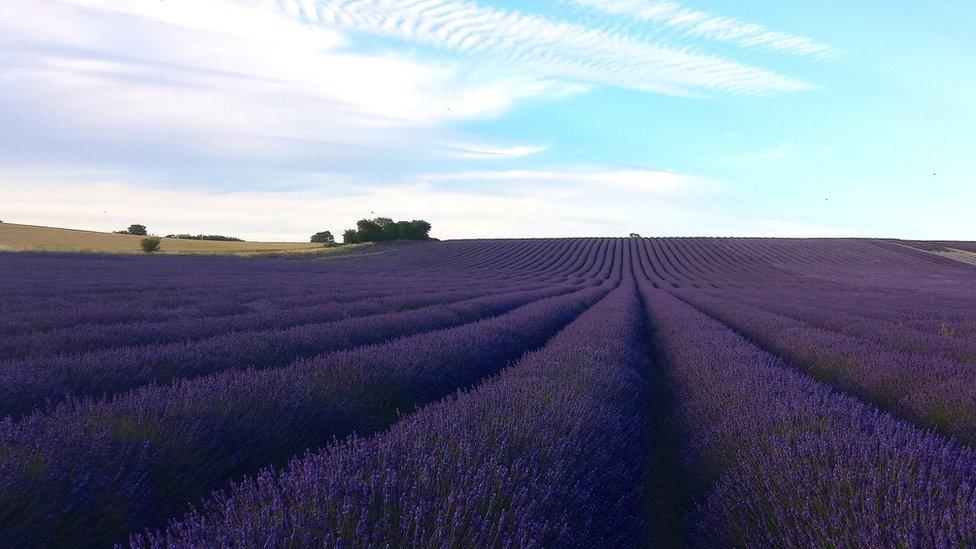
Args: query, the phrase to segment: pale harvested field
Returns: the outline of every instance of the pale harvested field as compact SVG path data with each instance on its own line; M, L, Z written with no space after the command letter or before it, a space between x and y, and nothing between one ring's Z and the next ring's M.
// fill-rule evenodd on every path
M141 236L5 223L0 223L0 251L100 252L105 253L143 253L140 247ZM320 244L304 242L233 242L188 240L163 238L160 251L155 253L186 254L223 254L250 255L272 253L324 253L345 248L325 248Z
M976 253L965 250L950 248L945 249L947 250L932 252L939 255L967 263L976 265Z

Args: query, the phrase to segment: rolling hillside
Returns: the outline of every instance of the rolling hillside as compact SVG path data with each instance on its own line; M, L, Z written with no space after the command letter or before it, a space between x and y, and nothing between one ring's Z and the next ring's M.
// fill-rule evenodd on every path
M142 236L7 223L0 223L0 251L100 252L105 253L142 253L139 243ZM320 244L304 242L234 242L191 240L164 238L159 253L182 254L225 254L246 255L272 253L316 253L329 251Z

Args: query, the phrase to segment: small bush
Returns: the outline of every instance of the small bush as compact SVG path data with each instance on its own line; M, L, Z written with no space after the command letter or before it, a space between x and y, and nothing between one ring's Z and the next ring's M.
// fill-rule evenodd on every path
M140 244L142 250L148 253L154 252L159 250L161 245L161 237L156 236L152 236L141 239Z

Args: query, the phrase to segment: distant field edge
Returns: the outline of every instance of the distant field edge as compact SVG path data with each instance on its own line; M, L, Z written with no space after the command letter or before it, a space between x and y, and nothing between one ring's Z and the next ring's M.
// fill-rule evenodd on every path
M889 240L896 244L962 263L976 266L976 242L960 241L919 241L897 240Z
M106 253L111 254L144 254L140 247L142 236L63 228L7 223L0 223L0 252ZM171 238L163 238L160 250L154 254L173 255L229 255L263 257L275 257L305 255L319 256L344 252L369 246L371 243L325 247L321 244L305 242L242 242L191 240Z

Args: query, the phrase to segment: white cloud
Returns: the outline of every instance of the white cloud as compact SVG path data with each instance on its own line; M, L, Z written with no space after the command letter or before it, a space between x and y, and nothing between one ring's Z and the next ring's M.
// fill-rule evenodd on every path
M0 117L21 120L43 140L58 139L87 143L97 155L141 141L143 151L159 148L200 156L241 160L277 159L343 161L358 154L375 159L387 154L443 154L462 136L445 128L452 121L492 118L502 114L518 101L539 98L558 98L586 90L579 85L519 74L503 74L446 61L433 62L395 53L355 53L342 49L347 39L335 29L306 24L268 6L211 0L126 0L109 2L100 0L10 0L0 3L0 65Z
M434 224L433 235L442 238L492 237L622 236L633 231L648 235L828 236L841 232L836 229L774 219L730 210L726 204L700 200L701 196L726 192L723 184L685 174L639 170L625 171L593 166L557 171L482 171L433 174L411 177L381 188L332 177L325 186L293 191L262 190L219 192L211 190L162 188L138 183L136 175L92 169L86 172L59 170L0 171L1 219L14 222L109 231L135 222L144 223L157 233L181 232L227 234L254 240L302 240L317 230L336 231L353 226L357 219L379 214L397 218L425 218Z
M688 94L697 89L716 90L746 94L795 91L814 88L809 83L769 71L713 56L693 52L686 48L677 48L639 41L625 34L610 32L520 12L483 6L471 1L436 0L323 0L311 5L302 2L307 17L327 27L367 32L469 54L478 54L516 64L550 75L659 93ZM296 6L295 0L281 0L285 6Z
M315 230L344 228L373 211L394 217L429 217L440 237L585 235L682 232L681 227L713 227L730 216L714 207L704 223L693 198L722 185L686 174L582 165L526 170L469 170L465 160L491 166L491 160L530 162L549 145L478 136L452 129L458 122L496 118L523 101L560 99L604 85L680 95L712 90L751 95L809 89L807 82L690 50L639 41L625 35L463 1L431 0L44 0L0 1L0 115L0 218L28 223L111 230L138 220L162 232L226 233L253 239L302 239ZM436 48L452 55L426 56L430 48L416 51L352 48L360 31ZM450 172L409 176L438 169ZM384 186L367 184L384 177Z
M550 146L542 146L520 145L506 146L486 144L459 144L452 148L456 157L468 159L485 159L518 158L540 153L549 150Z
M771 219L756 219L745 225L747 231L743 232L742 228L736 228L727 236L741 236L772 235L780 237L800 238L831 237L848 237L853 236L852 230L846 228L802 221Z
M663 172L623 172L592 167L558 172L528 171L490 171L446 173L415 176L381 187L333 177L316 188L292 191L258 190L223 192L199 189L178 189L135 183L139 175L93 168L83 171L58 169L0 170L0 191L5 199L0 208L0 220L95 230L109 230L135 222L145 223L158 233L181 232L223 233L259 240L299 240L322 228L335 230L354 225L356 219L370 216L372 212L397 218L427 218L435 224L434 235L443 238L498 236L502 237L619 234L638 211L663 201L700 191L698 178ZM480 186L489 181L491 189Z
M8 156L30 162L79 161L131 166L139 163L179 170L206 170L220 162L237 166L274 163L294 169L317 170L323 166L350 171L421 162L421 158L488 159L518 158L545 150L533 144L492 141L452 130L454 122L496 118L524 100L555 100L589 91L593 84L608 84L664 93L691 94L707 88L747 94L808 89L808 83L722 59L633 40L626 36L462 1L424 0L289 1L279 0L5 0L0 7L0 111L0 142ZM443 48L466 56L435 60L401 52L353 50L348 32L363 31Z
M705 38L717 41L734 43L741 46L778 51L797 55L826 58L838 55L839 51L832 46L808 38L770 29L762 25L742 21L736 18L722 16L691 8L670 0L569 0L577 4L592 8L613 15L625 15L640 21L657 23L677 30L686 35Z
M420 183L447 185L451 184L470 185L474 184L504 186L510 189L549 188L557 187L564 192L571 192L576 189L599 192L611 192L623 189L666 195L678 195L713 190L719 187L719 183L699 177L667 171L639 170L610 170L599 167L577 166L566 170L492 170L420 175L410 179Z

